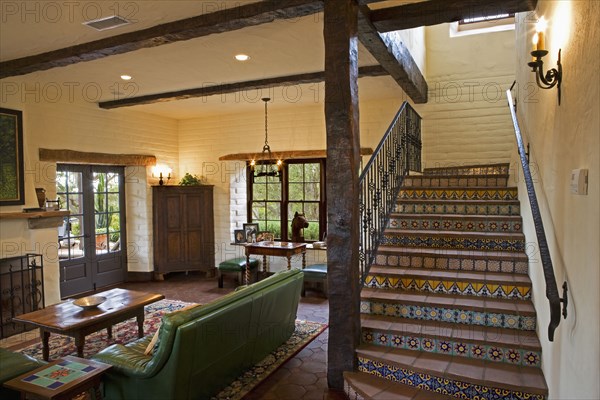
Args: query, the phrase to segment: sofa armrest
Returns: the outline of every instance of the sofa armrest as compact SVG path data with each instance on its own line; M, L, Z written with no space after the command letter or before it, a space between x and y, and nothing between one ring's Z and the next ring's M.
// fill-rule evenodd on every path
M148 371L147 367L152 359L152 355L145 355L143 351L144 347L140 344L139 346L124 346L120 344L115 344L108 347L92 357L93 359L113 366L115 370L127 376L142 378L148 378L153 375Z

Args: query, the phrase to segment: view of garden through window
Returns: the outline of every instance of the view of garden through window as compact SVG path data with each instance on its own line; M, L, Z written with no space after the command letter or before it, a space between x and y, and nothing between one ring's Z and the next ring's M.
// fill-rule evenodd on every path
M276 239L289 240L291 223L295 213L304 213L309 225L304 231L305 240L310 241L320 240L321 219L323 203L321 194L324 189L322 179L322 162L317 160L312 162L289 162L284 165L283 180L278 177L264 176L255 178L251 185L251 222L259 223L259 230L272 232ZM282 221L286 221L286 226L282 227Z
M121 231L120 216L119 173L92 172L94 220L94 225L96 244L96 251L102 253L109 251L118 251ZM67 234L63 240L82 240L85 235L83 231L84 206L83 201L84 196L83 179L82 172L66 171L57 171L56 181L58 197L62 206L70 211Z

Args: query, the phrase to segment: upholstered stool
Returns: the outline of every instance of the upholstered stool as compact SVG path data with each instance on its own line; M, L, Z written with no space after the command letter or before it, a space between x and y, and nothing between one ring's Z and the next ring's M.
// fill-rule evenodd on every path
M304 275L304 283L301 294L304 298L305 294L305 288L307 282L316 282L322 284L324 293L327 298L328 293L327 276L327 264L315 264L307 266L303 269Z
M223 275L236 273L239 284L243 284L243 273L245 273L246 265L246 257L240 257L233 259L227 260L220 263L217 268L218 274L218 287L221 288L223 287ZM250 271L254 276L254 281L258 281L258 268L260 264L259 260L254 258L250 258Z

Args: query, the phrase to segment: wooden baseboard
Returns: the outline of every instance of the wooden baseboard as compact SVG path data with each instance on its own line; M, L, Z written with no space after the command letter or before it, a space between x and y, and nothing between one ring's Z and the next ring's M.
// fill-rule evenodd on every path
M127 274L126 281L129 282L141 282L152 281L153 279L153 272L144 272L128 271Z

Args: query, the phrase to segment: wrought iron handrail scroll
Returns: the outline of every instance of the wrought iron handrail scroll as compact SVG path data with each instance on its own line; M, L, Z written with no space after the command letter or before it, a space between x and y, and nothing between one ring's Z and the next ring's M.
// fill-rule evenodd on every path
M361 284L363 283L375 258L378 247L395 206L397 197L405 176L410 171L421 171L421 118L418 114L408 103L404 102L361 174L359 181L360 243L359 254L360 264Z
M529 166L528 153L525 149L516 114L516 109L513 100L510 88L507 92L507 98L515 131L516 139L528 195L537 238L546 286L546 297L548 298L550 306L550 322L548 328L548 337L551 342L554 338L554 333L560 322L561 318L561 302L562 304L562 314L566 319L568 302L567 293L567 282L563 282L563 297L561 298L559 294L550 253L546 237L541 214Z

